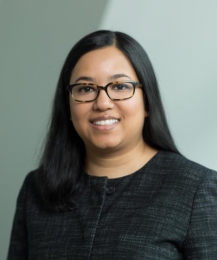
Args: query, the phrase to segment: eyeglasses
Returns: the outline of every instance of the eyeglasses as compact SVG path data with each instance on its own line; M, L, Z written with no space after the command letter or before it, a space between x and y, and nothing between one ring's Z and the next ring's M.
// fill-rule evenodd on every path
M118 82L111 82L109 83L105 86L98 86L97 84L89 83L77 83L67 86L67 88L71 95L74 100L78 102L90 102L96 100L99 95L101 89L105 91L107 95L111 100L118 101L124 100L132 98L135 92L135 87L142 88L142 86L139 82L133 81L125 81L121 82L117 81Z

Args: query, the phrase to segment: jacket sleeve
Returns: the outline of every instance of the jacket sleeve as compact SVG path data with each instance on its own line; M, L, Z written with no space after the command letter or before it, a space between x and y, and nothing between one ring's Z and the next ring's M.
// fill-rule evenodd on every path
M184 259L189 260L217 260L217 172L213 171L209 171L201 182L194 199L194 202L192 208L192 212L187 235L184 244Z
M27 236L26 219L26 201L28 186L29 176L27 176L22 186L18 196L15 214L12 229L10 242L7 260L21 260L28 259L28 240Z

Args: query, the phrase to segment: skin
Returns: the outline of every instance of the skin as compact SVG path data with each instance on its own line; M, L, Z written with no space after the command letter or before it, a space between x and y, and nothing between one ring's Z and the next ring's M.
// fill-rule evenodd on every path
M101 90L97 100L87 103L80 103L75 101L69 96L70 102L71 120L77 132L84 142L86 150L86 162L85 169L88 174L96 176L106 176L110 178L118 178L133 173L145 164L155 155L157 151L148 146L144 141L142 135L142 131L145 119L149 115L145 110L145 106L142 91L142 89L136 88L134 96L128 100L120 101L113 101L109 99L105 91ZM124 54L114 46L110 46L89 52L82 56L77 63L72 72L70 80L70 84L77 83L94 83L103 86L112 81L120 81L129 80L138 81L135 71L131 64ZM118 119L117 123L110 125L94 125L93 122L107 119Z

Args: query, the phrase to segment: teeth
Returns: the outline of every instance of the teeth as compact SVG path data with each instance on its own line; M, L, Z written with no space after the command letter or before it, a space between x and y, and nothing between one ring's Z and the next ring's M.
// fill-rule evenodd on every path
M98 121L94 121L93 124L98 125L111 125L116 123L119 121L116 119L112 119L108 120L104 120Z

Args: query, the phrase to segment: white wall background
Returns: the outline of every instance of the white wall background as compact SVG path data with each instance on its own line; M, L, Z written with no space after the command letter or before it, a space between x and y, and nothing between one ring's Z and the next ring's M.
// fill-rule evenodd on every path
M169 123L171 130L179 149L184 155L193 160L210 168L217 170L217 1L213 0L130 0L110 0L106 12L100 25L100 28L122 31L129 34L138 40L146 50L152 62L156 72L160 87Z

